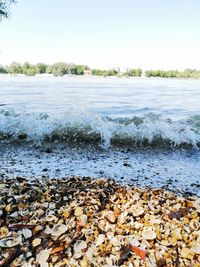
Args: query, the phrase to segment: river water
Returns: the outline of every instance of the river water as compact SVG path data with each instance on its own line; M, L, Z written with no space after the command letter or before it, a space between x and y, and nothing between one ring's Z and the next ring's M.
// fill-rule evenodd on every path
M29 178L36 177L59 177L76 175L83 176L104 177L113 178L121 182L143 186L162 187L179 192L194 193L200 195L200 106L200 80L163 79L145 78L104 78L82 77L58 77L40 76L32 77L0 75L0 147L1 151L0 176L25 176Z

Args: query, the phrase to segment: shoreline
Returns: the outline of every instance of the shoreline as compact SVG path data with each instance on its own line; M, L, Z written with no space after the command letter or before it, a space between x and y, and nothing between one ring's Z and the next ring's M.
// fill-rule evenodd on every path
M4 77L2 76L9 77L24 77L33 78L31 77L40 78L79 78L79 79L83 78L87 78L92 79L92 78L96 79L100 78L99 79L122 79L145 80L155 80L153 79L164 80L200 80L200 78L190 77L152 77L148 77L144 75L140 76L126 76L122 75L114 76L105 76L91 75L85 74L81 75L71 74L66 74L62 76L56 76L52 74L39 74L33 75L19 74L1 73L0 72L0 77Z
M72 177L74 178L30 180L20 177L14 179L0 179L1 198L0 223L0 266L21 266L25 267L38 266L80 266L84 267L95 266L187 266L199 267L200 255L200 198L194 197L183 198L162 189L144 189L117 184L114 180Z

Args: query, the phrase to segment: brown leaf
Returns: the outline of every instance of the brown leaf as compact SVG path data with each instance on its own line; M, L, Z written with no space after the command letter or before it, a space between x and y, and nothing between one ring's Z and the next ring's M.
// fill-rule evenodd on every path
M64 250L64 246L60 246L55 248L51 251L51 254L54 254Z
M129 246L131 251L133 252L138 256L144 261L145 261L146 257L146 250L145 250L133 245L131 245Z

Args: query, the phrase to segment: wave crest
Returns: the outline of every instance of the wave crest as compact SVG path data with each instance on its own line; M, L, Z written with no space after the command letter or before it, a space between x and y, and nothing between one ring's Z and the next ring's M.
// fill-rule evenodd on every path
M41 144L46 142L78 144L82 143L87 144L96 144L107 148L110 146L124 146L128 148L141 147L176 148L183 147L200 148L200 114L186 119L176 120L168 119L156 114L150 113L144 116L135 116L131 118L113 118L98 114L72 112L60 115L51 115L43 113L38 114L20 113L4 110L0 110L0 143L6 143L11 142L26 143Z

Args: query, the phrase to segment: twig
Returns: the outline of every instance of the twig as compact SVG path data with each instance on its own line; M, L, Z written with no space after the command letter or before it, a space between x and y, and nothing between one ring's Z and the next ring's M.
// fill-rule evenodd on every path
M175 267L179 267L180 262L179 257L178 244L176 246L176 258Z
M7 267L19 256L25 251L21 249L20 246L16 246L18 247L16 249L11 251L7 258L6 258L0 263L0 267Z

